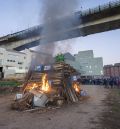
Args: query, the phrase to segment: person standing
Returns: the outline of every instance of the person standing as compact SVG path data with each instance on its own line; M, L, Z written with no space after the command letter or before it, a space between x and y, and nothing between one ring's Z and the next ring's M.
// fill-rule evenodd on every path
M114 82L113 78L111 78L109 83L111 88L113 88Z

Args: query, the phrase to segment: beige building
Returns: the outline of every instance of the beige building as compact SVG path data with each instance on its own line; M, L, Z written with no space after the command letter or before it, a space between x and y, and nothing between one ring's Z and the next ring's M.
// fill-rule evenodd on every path
M3 48L0 48L0 73L2 73L2 76L5 78L14 77L12 78L16 77L17 79L17 75L19 77L21 76L22 77L24 73L26 73L28 70L31 62L32 54L30 51L31 50L26 49L24 52L23 54L23 52L19 52L12 50L7 50Z

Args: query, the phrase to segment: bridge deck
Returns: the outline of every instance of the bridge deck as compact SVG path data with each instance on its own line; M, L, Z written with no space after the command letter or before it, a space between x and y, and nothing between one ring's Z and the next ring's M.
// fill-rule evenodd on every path
M99 26L99 32L98 29L98 25L84 26L85 25L89 23L91 23L99 20L104 19L108 17L112 17L115 16L120 15L120 0L119 0L115 2L111 2L105 5L99 6L96 8L87 10L83 12L76 12L74 15L67 17L66 18L54 21L53 24L60 24L60 29L58 25L57 31L58 30L60 30L60 32L64 31L65 32L69 30L68 34L66 36L64 32L64 35L60 34L58 37L57 35L55 36L59 39L54 38L55 41L59 40L63 40L68 38L72 38L81 36L85 36L87 35L96 33L110 30L120 28L120 19L116 19L115 21L110 21L105 23L101 23ZM27 39L34 37L40 36L42 34L43 26L36 26L16 33L10 34L6 36L0 38L0 45L4 45L10 43L19 41ZM28 43L29 44L24 44L18 47L17 49L19 50L24 48L25 47L29 47L38 45L39 40L36 40L36 41ZM63 21L64 23L68 23L68 25L67 25L62 28ZM80 26L83 25L83 26L81 29ZM75 21L73 22L69 23L71 22L69 21ZM75 28L77 29L74 29Z

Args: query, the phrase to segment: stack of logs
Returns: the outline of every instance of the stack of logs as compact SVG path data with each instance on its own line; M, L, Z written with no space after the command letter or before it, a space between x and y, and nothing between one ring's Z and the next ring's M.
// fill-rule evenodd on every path
M58 89L58 90L60 89L62 93L60 94L64 95L64 96L67 100L67 102L77 102L79 99L79 95L72 86L71 81L71 77L78 74L76 70L71 66L70 65L63 62L59 63L57 63L53 64L52 69L49 71L47 71L48 79L49 80L53 81L51 83L53 84L51 84L53 89ZM42 81L42 75L43 77L44 73L37 72L33 72L30 77L30 78L27 83L28 84L32 82L32 83L36 83L40 85Z
M53 66L53 74L52 74L49 76L52 81L53 79L53 88L54 86L57 87L62 87L63 94L67 101L68 102L77 102L79 99L79 95L75 90L72 85L71 77L78 74L76 70L71 66L69 64L65 64L64 62L60 63L55 63Z

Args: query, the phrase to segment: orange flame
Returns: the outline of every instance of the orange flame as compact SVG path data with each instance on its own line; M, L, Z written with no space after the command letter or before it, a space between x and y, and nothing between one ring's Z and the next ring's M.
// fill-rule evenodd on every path
M74 88L76 92L80 93L80 88L79 84L75 83L73 84L73 88Z
M39 87L40 86L36 83L31 83L27 84L27 85L24 90L24 91L28 91Z
M42 85L41 90L45 92L48 92L50 90L50 86L48 81L47 74L44 74L42 78Z
M24 90L25 91L29 91L35 89L45 92L48 92L50 90L50 86L48 80L47 74L45 74L42 76L42 80L41 84L37 83L38 82L34 83L28 83Z

